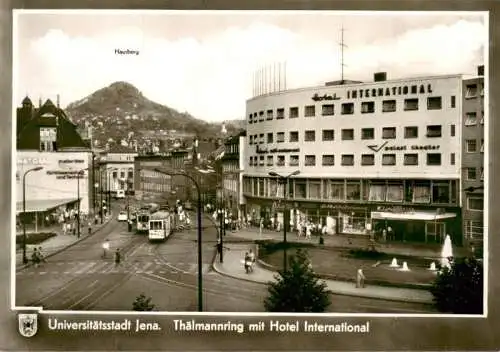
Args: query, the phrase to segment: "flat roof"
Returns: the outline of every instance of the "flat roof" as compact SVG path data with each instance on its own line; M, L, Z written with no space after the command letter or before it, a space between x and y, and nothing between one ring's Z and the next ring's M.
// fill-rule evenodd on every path
M77 201L77 198L65 198L61 199L55 199L33 200L26 200L26 213L33 212L41 212L55 208L62 205ZM24 202L20 201L16 203L16 215L23 212L23 203Z

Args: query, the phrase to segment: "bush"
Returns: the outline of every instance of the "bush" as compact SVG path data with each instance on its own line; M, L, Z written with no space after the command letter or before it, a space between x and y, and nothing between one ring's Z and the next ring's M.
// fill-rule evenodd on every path
M26 244L29 245L35 245L41 243L50 238L56 236L56 233L50 232L41 232L39 233L27 233L26 236ZM22 246L24 238L22 234L18 235L16 235L16 244L21 244Z
M141 293L135 300L133 303L133 310L136 311L152 311L155 307L155 305L151 303L151 297L146 298L145 294Z
M452 260L450 268L444 266L439 273L431 289L437 309L442 312L461 314L483 314L483 266L481 262L474 258L462 258L457 260Z
M324 312L326 308L330 305L330 296L325 282L319 280L310 266L310 262L305 251L299 249L296 254L289 258L289 265L286 271L281 270L276 278L276 282L269 283L268 288L269 295L264 301L265 309L270 312Z
M260 252L264 254L270 254L274 252L292 248L310 248L315 246L311 243L305 243L289 242L285 243L281 241L267 240L258 240L254 243L258 244Z

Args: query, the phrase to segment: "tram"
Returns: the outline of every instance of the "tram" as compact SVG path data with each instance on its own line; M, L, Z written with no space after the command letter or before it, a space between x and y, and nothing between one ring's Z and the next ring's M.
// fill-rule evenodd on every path
M172 234L173 230L173 214L168 211L158 211L150 215L149 224L148 235L149 241L164 241Z

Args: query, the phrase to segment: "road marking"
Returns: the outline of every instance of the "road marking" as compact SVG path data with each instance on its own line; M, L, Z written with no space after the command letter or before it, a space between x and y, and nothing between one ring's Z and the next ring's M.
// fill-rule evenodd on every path
M130 255L130 257L134 255L138 250L144 247L145 243L142 243L142 244L136 247L132 252L133 253L128 254L129 257Z
M152 264L151 262L147 262L142 268L142 271L146 271Z
M44 275L48 273L44 271L43 271L38 273L40 274L38 275Z
M163 271L159 271L160 274L165 274L165 271L161 270Z
M63 262L59 262L56 264L60 266L66 264Z
M89 273L95 273L101 270L109 264L109 262L102 262L90 269L88 272Z

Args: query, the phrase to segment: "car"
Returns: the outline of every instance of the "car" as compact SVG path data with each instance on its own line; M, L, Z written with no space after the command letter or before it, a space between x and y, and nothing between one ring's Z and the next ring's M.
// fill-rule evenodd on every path
M121 211L118 216L118 221L126 221L128 220L127 213L123 211Z

